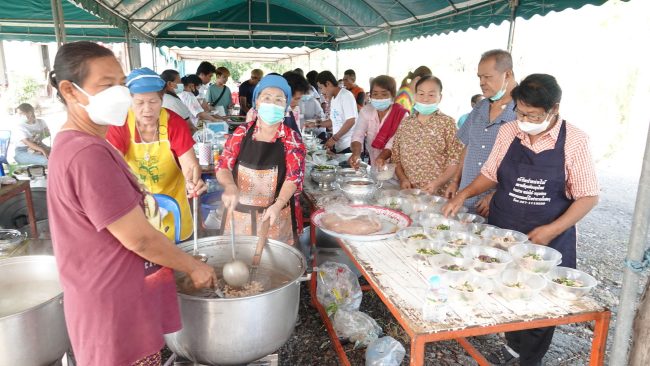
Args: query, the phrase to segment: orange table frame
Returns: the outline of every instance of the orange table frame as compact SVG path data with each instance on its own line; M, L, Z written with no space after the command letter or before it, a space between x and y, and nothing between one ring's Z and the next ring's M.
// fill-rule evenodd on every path
M34 239L38 238L38 234L36 221L35 212L33 204L32 194L30 185L30 181L26 180L20 180L14 184L10 184L4 185L0 188L0 202L3 202L23 192L24 192L27 206L28 214L28 219L31 231L31 235Z
M364 285L363 290L372 290L377 294L411 339L410 360L410 366L423 366L425 359L425 343L447 340L456 340L480 366L487 366L491 365L479 351L467 341L467 337L536 328L591 321L595 322L589 366L603 365L611 314L609 310L582 313L555 318L541 319L530 321L513 322L488 326L479 326L458 330L421 334L416 333L410 327L397 308L382 292L355 257L341 241L337 240L342 249L370 284L369 288ZM310 285L310 292L312 304L318 311L328 332L341 366L352 366L329 318L325 309L317 300L317 275L312 275ZM310 227L310 242L315 254L316 237L316 229L313 223ZM316 255L313 255L312 264L316 268Z

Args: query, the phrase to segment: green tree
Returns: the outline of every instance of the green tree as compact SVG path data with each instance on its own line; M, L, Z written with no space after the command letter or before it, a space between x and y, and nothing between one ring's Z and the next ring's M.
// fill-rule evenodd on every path
M248 70L252 68L252 62L241 62L235 61L221 60L219 61L211 61L218 67L226 67L230 72L230 77L234 80L239 81L243 81L242 76L245 80L247 75L243 74Z

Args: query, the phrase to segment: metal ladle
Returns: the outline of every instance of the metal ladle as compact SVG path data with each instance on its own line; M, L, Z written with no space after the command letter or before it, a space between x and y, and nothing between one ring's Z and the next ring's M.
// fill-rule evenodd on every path
M249 282L249 268L244 262L236 259L235 254L235 242L234 213L230 211L230 220L232 260L224 265L222 274L225 282L232 287L241 287L245 285Z
M207 264L207 259L208 259L207 255L203 253L199 253L198 248L198 233L197 235L198 227L198 196L194 195L193 200L193 257Z

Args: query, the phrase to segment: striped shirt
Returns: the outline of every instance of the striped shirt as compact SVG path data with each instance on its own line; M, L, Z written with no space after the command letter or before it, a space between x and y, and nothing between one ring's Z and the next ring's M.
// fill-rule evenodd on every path
M587 134L571 124L566 123L566 140L564 148L565 156L566 194L567 198L574 199L599 195L599 190L594 163L590 152ZM554 148L561 128L562 123L556 123L553 128L541 136L532 145L528 134L520 130L516 121L503 125L500 129L491 153L481 172L484 176L497 183L497 171L511 144L515 138L519 138L522 145L537 154ZM562 120L558 115L558 122Z
M494 121L490 121L489 114L490 100L487 98L478 103L469 115L464 123L458 131L457 136L466 147L466 151L462 174L461 182L459 188L463 189L469 185L480 173L483 165L487 160L490 153L494 145L499 128L505 123L511 121L516 120L516 116L514 112L514 101L509 102L503 109L501 113ZM464 204L470 212L474 213L476 203L491 191L466 200Z

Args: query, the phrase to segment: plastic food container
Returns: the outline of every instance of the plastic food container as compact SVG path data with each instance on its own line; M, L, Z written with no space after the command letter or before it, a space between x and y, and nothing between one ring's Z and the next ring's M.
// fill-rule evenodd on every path
M566 267L555 267L546 274L544 276L547 281L547 289L550 294L556 297L567 300L577 300L586 295L599 283L593 276L579 270Z
M440 217L442 218L435 218L427 221L423 223L421 223L423 227L427 227L435 230L442 231L463 231L463 225L456 220L449 218Z
M448 272L442 275L443 282L448 286L448 297L449 301L474 303L482 299L491 291L492 287L490 281L486 281L486 279L471 272Z
M458 221L462 223L463 224L482 224L485 222L485 218L479 215L467 213L459 213L455 216L457 216Z
M527 271L538 274L545 274L561 263L562 255L559 251L549 247L535 244L516 244L509 249L509 252L516 264L521 268Z
M483 231L482 236L484 240L485 245L495 247L500 249L507 250L512 246L516 244L525 243L528 241L528 236L525 234L517 231L495 228L489 228Z
M443 254L434 256L431 260L431 264L440 272L444 273L451 272L467 272L471 270L472 266L472 258L454 257L443 253Z
M403 229L397 232L397 238L405 244L410 244L415 245L419 242L425 240L432 240L436 238L437 234L435 231L422 227L411 226Z
M453 245L462 246L472 245L479 246L483 244L483 240L477 236L463 231L450 230L442 233L441 235L441 239L446 242Z
M512 258L508 252L496 248L471 245L463 249L464 256L473 259L473 270L477 273L483 276L492 277L501 273L512 262Z
M494 282L496 291L504 298L508 300L516 300L531 301L546 285L546 280L541 276L516 268L507 268L500 275L496 277Z

